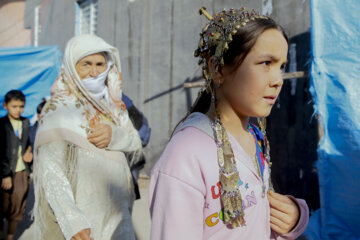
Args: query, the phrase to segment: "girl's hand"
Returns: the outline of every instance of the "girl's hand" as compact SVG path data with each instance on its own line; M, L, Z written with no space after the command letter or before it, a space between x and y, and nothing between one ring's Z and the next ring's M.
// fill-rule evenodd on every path
M112 136L112 128L107 124L103 124L101 123L96 126L90 129L90 133L88 135L88 140L98 148L104 148L108 146L110 144Z
M89 229L84 229L82 230L72 237L71 240L94 240L94 239L90 237L91 230Z
M300 215L299 208L295 202L288 197L280 194L269 191L268 196L270 207L270 223L271 229L280 234L285 234L290 232L296 225L299 219Z
M10 190L12 187L12 181L11 177L7 177L2 179L1 187L5 190Z

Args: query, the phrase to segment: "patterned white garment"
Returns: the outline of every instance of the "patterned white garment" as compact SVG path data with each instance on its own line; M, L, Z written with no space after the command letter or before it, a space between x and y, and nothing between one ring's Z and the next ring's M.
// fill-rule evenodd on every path
M65 50L63 70L52 88L52 97L45 106L41 114L35 144L35 155L34 176L35 198L34 211L36 235L34 239L41 240L70 239L79 232L84 229L90 228L92 237L97 240L124 239L135 239L131 218L131 212L134 196L132 186L132 179L129 167L136 162L136 157L128 161L124 152L135 152L134 156L140 156L136 153L141 151L141 141L138 133L130 121L125 105L121 100L122 90L122 76L118 50L97 36L91 35L79 35L69 41ZM75 64L84 57L96 53L104 53L108 66L105 76L91 80L105 81L106 87L99 84L106 93L100 95L92 93L82 81L76 71ZM88 141L89 130L104 123L112 128L111 140L107 148L98 148Z

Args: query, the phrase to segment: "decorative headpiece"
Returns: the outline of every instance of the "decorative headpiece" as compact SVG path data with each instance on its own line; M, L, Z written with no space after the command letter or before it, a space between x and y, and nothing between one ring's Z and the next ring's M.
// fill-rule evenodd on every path
M203 74L206 80L210 80L212 72L210 70L207 64L206 60L210 51L212 50L214 58L213 63L214 67L213 71L218 71L219 66L224 66L224 61L223 57L229 47L230 42L233 40L233 35L236 35L239 29L247 24L247 23L256 19L268 19L268 17L260 15L253 10L249 12L244 7L238 10L232 8L228 11L224 10L212 16L207 12L205 7L201 7L199 10L200 15L204 15L211 22L207 23L200 34L200 38L198 46L194 53L194 57L200 57L198 64L203 66ZM207 81L207 91L210 91L210 81Z
M239 173L237 169L234 154L226 131L221 122L220 115L212 83L212 74L218 71L220 67L224 65L224 55L229 48L229 44L240 28L246 26L247 23L258 19L268 19L268 17L257 14L253 9L251 12L246 11L244 7L239 10L231 9L228 11L224 10L212 17L203 6L199 11L200 15L205 15L210 21L202 30L198 48L194 52L195 57L200 57L199 65L203 64L203 75L206 80L206 92L211 92L215 107L216 116L213 125L215 141L216 140L219 169L219 173L221 185L221 201L223 208L224 223L230 224L234 227L244 226L245 224L241 193L238 187L238 183L240 179ZM269 162L268 142L265 135L265 121L259 121L260 128L264 135L265 155L266 160ZM209 69L207 61L212 55L214 58L212 64L212 69ZM265 191L264 184L263 191Z

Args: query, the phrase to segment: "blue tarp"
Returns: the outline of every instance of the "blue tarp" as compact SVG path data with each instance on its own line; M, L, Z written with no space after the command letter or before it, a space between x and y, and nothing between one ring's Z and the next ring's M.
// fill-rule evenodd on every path
M319 176L321 207L311 218L309 226L306 232L308 239L344 239L349 240L360 239L360 111L360 20L359 16L360 0L333 0L329 1L319 0L311 0L311 14L312 24L311 31L312 51L311 76L311 90L315 103L316 112L320 115L322 125L324 129L324 135L319 145L317 166Z
M40 103L42 98L50 95L50 89L54 81L55 81L61 70L61 58L62 54L57 46L47 46L43 47L32 47L10 48L0 48L0 71L1 75L0 80L0 116L4 116L6 112L3 108L4 95L10 90L15 89L20 90L26 95L26 103L24 113L21 115L25 117L30 117L35 114L37 105Z

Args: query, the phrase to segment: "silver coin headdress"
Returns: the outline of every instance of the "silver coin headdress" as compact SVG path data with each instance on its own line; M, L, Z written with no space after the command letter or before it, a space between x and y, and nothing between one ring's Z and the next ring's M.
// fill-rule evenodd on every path
M200 38L198 46L194 53L194 57L199 57L199 65L203 65L203 73L204 77L207 81L206 89L209 90L210 86L211 72L206 61L210 53L214 57L213 64L213 71L218 71L219 67L224 66L224 55L229 48L229 44L233 41L233 36L237 34L238 30L249 22L259 18L266 19L268 17L260 15L253 10L249 12L244 7L238 10L232 8L228 11L224 10L212 16L207 12L205 7L201 7L199 11L200 15L204 15L209 21L205 26L200 34Z

